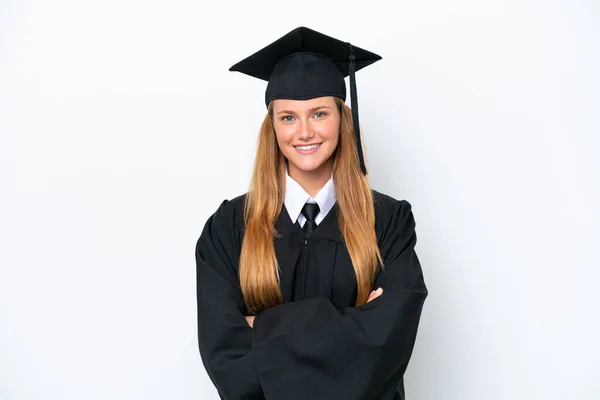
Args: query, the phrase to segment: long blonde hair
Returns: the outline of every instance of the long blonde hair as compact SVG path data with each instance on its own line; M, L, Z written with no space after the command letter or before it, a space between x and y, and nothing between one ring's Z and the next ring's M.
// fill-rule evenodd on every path
M281 303L285 300L279 287L279 267L274 248L275 224L283 207L285 194L286 160L278 147L273 122L272 101L260 130L257 152L250 187L246 199L244 212L245 232L241 251L239 272L241 289L248 312L253 314ZM357 291L356 306L364 304L368 297L378 261L383 265L377 242L375 230L375 217L372 193L366 177L361 172L353 129L351 111L342 99L336 97L335 101L340 115L340 134L337 147L334 153L333 176L338 205L338 223L352 262L357 280Z

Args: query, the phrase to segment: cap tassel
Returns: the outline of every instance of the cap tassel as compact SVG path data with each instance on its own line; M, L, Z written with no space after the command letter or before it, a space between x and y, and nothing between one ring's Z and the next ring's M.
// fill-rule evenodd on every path
M367 172L366 168L362 149L360 132L358 114L358 110L357 95L355 75L355 56L352 45L348 42L350 48L349 63L350 90L351 100L352 117L358 155L361 169L363 174L367 176Z

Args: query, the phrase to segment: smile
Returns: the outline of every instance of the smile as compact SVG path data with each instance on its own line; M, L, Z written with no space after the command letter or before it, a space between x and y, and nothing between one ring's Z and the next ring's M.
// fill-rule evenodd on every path
M297 150L304 151L309 151L318 148L321 144L320 143L316 144L303 146L294 146Z

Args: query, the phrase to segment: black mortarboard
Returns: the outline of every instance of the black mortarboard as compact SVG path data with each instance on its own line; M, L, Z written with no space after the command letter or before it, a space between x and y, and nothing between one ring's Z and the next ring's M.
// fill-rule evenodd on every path
M269 45L231 67L229 71L238 71L251 76L268 81L265 97L266 104L275 99L305 100L323 96L336 96L346 100L346 89L344 78L350 75L350 89L353 124L360 164L363 174L367 174L362 151L359 127L355 72L381 59L379 55L373 53L305 27L298 27Z

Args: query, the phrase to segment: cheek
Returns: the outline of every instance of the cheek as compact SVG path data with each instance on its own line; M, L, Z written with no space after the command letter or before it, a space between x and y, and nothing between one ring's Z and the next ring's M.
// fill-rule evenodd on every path
M278 142L280 145L284 145L289 144L292 140L294 135L293 134L293 130L288 127L284 126L275 126L276 138Z
M339 138L339 122L333 120L325 126L323 128L322 133L322 137L333 142L337 142Z

